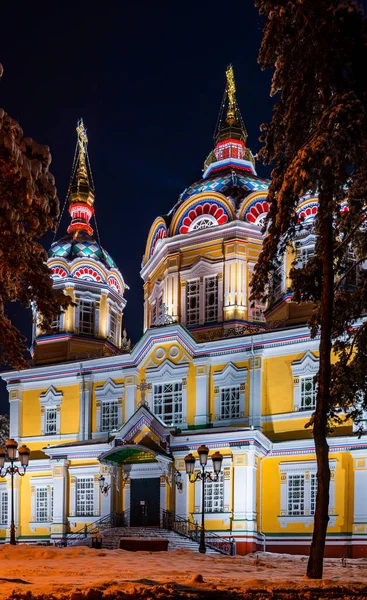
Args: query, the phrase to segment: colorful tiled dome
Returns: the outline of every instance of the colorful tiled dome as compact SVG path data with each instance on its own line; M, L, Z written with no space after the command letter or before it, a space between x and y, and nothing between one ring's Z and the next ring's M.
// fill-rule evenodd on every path
M116 267L116 263L105 249L103 249L95 239L87 233L80 231L75 240L73 235L68 234L64 236L59 240L53 243L49 251L49 257L51 258L58 257L66 259L71 262L76 258L91 258L101 262L107 266L112 267Z

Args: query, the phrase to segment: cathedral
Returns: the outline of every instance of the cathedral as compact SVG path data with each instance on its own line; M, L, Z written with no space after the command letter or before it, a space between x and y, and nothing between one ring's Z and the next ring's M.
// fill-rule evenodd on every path
M68 197L70 221L66 234L50 246L48 262L55 287L72 297L73 302L46 333L40 326L42 318L33 307L32 369L0 374L7 384L10 407L10 437L32 450L26 476L14 478L15 525L17 541L59 543L68 535L113 513L123 514L130 526L162 526L162 514L176 515L180 519L199 524L204 502L205 530L234 541L237 555L259 550L307 554L311 540L317 488L315 448L311 430L305 428L315 408L316 396L314 377L318 370L318 339L311 339L307 323L310 305L291 302L289 275L293 261L302 266L314 252L313 220L318 209L318 198L307 196L299 203L298 214L301 226L294 245L282 258L277 272L269 282L270 298L268 305L250 302L252 273L262 246L264 221L269 209L267 198L268 180L259 177L237 100L232 67L226 71L226 86L212 151L206 159L201 178L183 191L167 215L157 216L148 234L141 272L144 288L144 335L134 347L130 345L123 322L127 286L120 268L101 244L97 229L92 227L95 196L88 157L86 129L81 121L77 128L77 150ZM329 440L331 480L326 555L338 557L367 557L367 433L357 437L352 421L338 426ZM200 472L200 446L209 448L207 469L213 472L215 452L223 456L219 476L206 482L203 497L201 481L191 482L186 472L187 456L191 455L193 473ZM0 478L0 540L9 540L10 481Z

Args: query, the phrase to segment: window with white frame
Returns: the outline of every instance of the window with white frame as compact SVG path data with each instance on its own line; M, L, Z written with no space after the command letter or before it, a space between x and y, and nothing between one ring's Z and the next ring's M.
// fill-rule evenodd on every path
M52 407L47 407L45 413L45 429L44 433L47 435L55 435L57 432L57 407L55 406L50 406Z
M280 463L280 514L278 518L281 527L284 528L293 523L302 523L307 527L313 523L316 506L317 486L317 466L316 459L312 461L293 461ZM336 519L335 507L336 471L336 467L337 461L334 459L329 459L329 466L331 475L330 484L329 507L329 526L334 526Z
M215 276L207 277L205 279L205 323L218 321L218 277L216 274Z
M315 382L315 377L317 374L319 367L319 360L309 349L302 357L301 359L293 362L291 366L292 370L294 389L294 411L310 411L315 409L317 393L317 385Z
M155 384L153 388L153 410L154 414L160 417L167 425L183 423L182 383L182 382L169 383Z
M36 487L36 522L47 522L49 518L48 513L49 515L49 499L48 490L47 486L43 487Z
M94 511L94 484L93 477L77 477L76 482L76 516L86 516L93 515Z
M270 282L270 295L271 301L274 301L281 297L283 292L283 278L284 266L282 261L280 263L272 274Z
M102 431L109 431L113 430L117 428L119 423L118 412L118 399L114 400L107 400L102 402L101 427Z
M236 418L240 417L240 385L236 385L238 386L222 387L220 390L220 419L229 419Z
M95 320L95 305L94 301L88 300L82 298L79 302L79 332L83 334L94 334Z
M257 300L255 301L250 301L250 297L252 293L251 281L253 276L254 264L249 265L248 278L249 278L248 297L248 317L254 321L260 322L264 322L265 320L264 312L266 308L265 304L262 302Z
M186 321L187 325L195 325L199 324L200 316L200 279L196 279L187 282L186 301Z
M61 315L59 315L52 321L51 325L51 329L55 331L59 331L61 324Z
M110 338L115 345L116 343L117 332L118 324L118 318L117 313L116 311L111 309L110 312L110 333L109 331Z
M300 377L300 401L301 399L299 410L310 410L315 408L316 406L317 386L312 375L305 377Z
M219 475L218 481L207 480L205 484L204 493L204 512L209 513L224 512L224 476L222 471Z
M214 393L214 411L213 420L218 421L218 425L220 425L219 421L243 418L245 417L246 391L246 385L248 372L247 369L238 367L232 363L228 363L221 371L216 371L213 373Z
M157 317L157 302L158 301L154 300L151 306L151 321L150 325L153 326L155 325Z
M6 490L1 490L0 493L0 525L8 525L8 491Z
M314 515L316 502L317 482L316 473L293 473L288 474L287 483L287 514L290 516ZM306 486L306 480L308 483Z
M301 245L296 248L296 257L297 265L295 265L299 268L304 268L311 257L312 258L314 255L314 245L310 246L303 246Z

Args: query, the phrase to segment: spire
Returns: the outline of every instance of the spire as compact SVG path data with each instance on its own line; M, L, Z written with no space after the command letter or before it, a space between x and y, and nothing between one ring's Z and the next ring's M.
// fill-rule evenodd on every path
M226 70L226 85L214 135L215 148L209 155L204 164L204 179L215 171L231 168L241 169L256 174L255 167L255 161L250 149L246 147L247 133L237 101L236 94L236 88L233 68L230 64Z
M221 141L229 139L241 140L245 146L247 138L247 133L237 101L236 96L236 88L234 76L233 66L229 65L226 70L226 85L222 104L214 137L216 144Z
M87 149L88 140L86 131L82 118L77 124L76 130L78 135L77 144L77 153L73 171L69 201L69 210L72 220L68 228L68 233L74 233L75 238L81 230L92 236L93 230L89 222L94 213L93 207L95 198L93 189L91 184L92 178L90 171L89 164Z

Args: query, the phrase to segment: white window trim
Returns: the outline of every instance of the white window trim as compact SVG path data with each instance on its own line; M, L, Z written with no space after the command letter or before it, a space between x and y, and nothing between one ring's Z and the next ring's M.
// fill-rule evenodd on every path
M176 365L167 359L158 367L153 369L146 369L146 375L147 383L150 384L148 391L147 398L150 410L154 415L154 407L153 396L154 384L173 383L178 382L182 382L182 426L187 422L187 381L189 366L188 364L180 365Z
M299 474L304 475L308 485L310 485L310 477L306 477L312 473L317 474L317 461L295 461L293 462L284 462L279 464L280 474L280 513L278 520L281 528L285 528L294 523L301 524L308 528L314 521L314 515L306 514L310 509L310 493L308 489L305 496L305 515L288 515L288 474ZM331 473L330 485L329 516L329 522L328 527L334 526L336 521L335 508L335 473L337 460L333 459L329 461L329 466Z
M164 280L155 283L151 294L148 299L148 304L149 312L148 317L149 323L149 327L156 325L152 321L152 307L155 303L156 309L156 320L160 316L159 305L159 301L161 297L162 299L161 304L166 304L165 299L164 291L165 287L165 281Z
M228 363L223 370L214 372L213 374L214 392L214 406L213 425L224 425L237 424L241 421L242 423L246 418L246 388L248 373L248 368L238 368L232 363ZM239 417L234 419L221 419L220 416L221 388L240 386L240 396Z
M184 269L180 271L181 285L181 321L183 325L187 325L187 320L186 316L187 308L186 304L187 288L187 282L197 279L200 281L199 302L199 322L197 326L204 324L205 316L205 284L204 279L207 277L211 277L218 276L218 282L217 322L223 321L223 274L224 262L212 262L206 259L201 258L194 266L189 269Z
M53 480L51 475L47 477L32 477L30 480L31 502L31 520L29 524L31 531L34 532L37 528L41 528L51 530L52 519L51 515L52 509L52 496ZM37 504L36 506L37 498L37 487L46 487L48 495L48 521L37 521Z
M10 513L9 515L10 509L10 491L7 487L7 481L6 483L5 481L0 483L0 493L4 493L5 492L7 493L8 501L8 514L7 523L0 523L0 531L3 531L8 529L9 528L10 520Z
M97 432L102 432L102 402L117 401L118 403L118 426L121 426L123 421L123 396L125 387L123 383L118 384L109 378L102 386L95 388L96 408L96 426Z
M293 362L291 367L292 371L294 395L293 407L294 411L300 411L301 413L308 412L301 410L301 390L300 377L314 377L317 373L319 369L319 359L316 357L308 350L300 360Z
M51 439L55 437L55 435L60 435L60 423L61 407L63 395L62 391L58 392L53 386L51 386L47 391L40 394L41 416L41 435ZM46 414L47 408L53 408L56 407L56 430L55 434L45 434L46 424Z
M88 521L88 517L96 516L100 516L100 496L101 494L98 480L100 473L99 466L85 466L81 467L69 467L70 487L70 509L69 520L77 522L84 522ZM83 478L92 477L94 486L93 493L94 506L93 511L94 515L76 515L76 487L77 483L76 480L78 477Z
M94 302L94 331L91 335L98 338L99 333L100 311L100 294L94 293L87 291L76 290L75 293L75 314L74 325L75 333L79 333L80 319L80 305L79 307L80 300L84 300Z
M222 464L222 471L224 475L223 489L224 503L224 510L220 512L215 512L205 513L204 518L205 521L216 520L221 520L222 518L224 524L229 524L229 520L231 515L230 507L231 489L231 466L232 456L224 456ZM197 481L194 485L194 512L192 515L196 524L200 524L201 520L202 481ZM207 470L213 473L213 467L211 458L208 456ZM201 471L200 461L197 458L195 465L195 473ZM214 448L211 453L215 451Z

